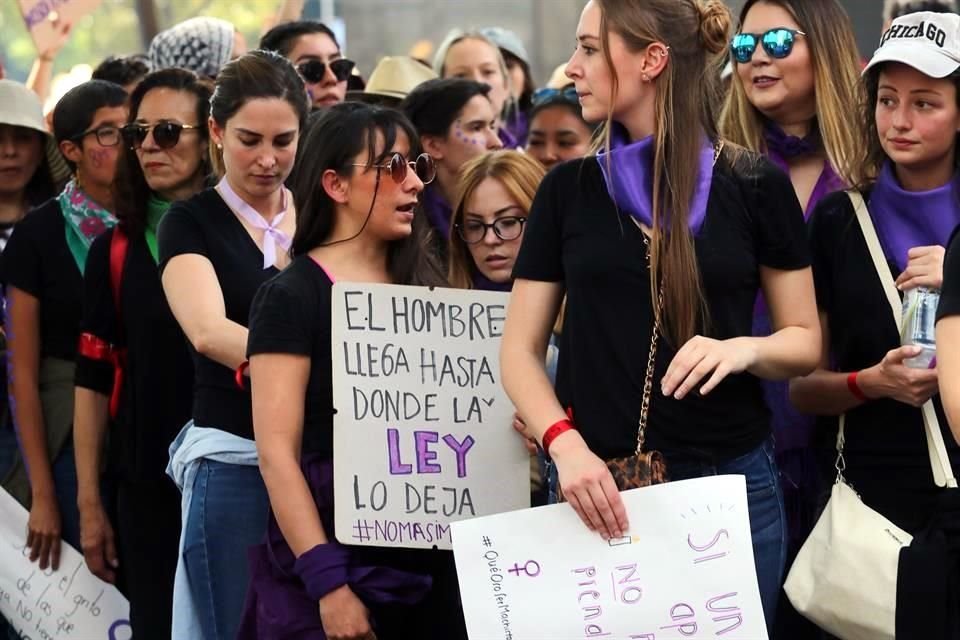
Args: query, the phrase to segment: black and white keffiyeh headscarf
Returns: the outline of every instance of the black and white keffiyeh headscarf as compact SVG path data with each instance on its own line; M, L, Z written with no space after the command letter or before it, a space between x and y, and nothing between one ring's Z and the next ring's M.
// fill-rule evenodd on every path
M195 17L180 23L156 35L151 42L148 53L152 70L177 67L187 69L202 77L215 78L222 67L231 59L234 43L234 28L232 24L224 20L208 17Z

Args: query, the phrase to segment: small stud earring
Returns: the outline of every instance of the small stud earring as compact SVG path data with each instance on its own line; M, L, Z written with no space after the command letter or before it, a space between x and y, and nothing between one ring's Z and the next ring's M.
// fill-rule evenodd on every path
M222 150L223 149L223 145L221 143L217 143L216 146L218 150Z
M648 74L644 73L642 76L643 83L644 82L649 82L650 80Z

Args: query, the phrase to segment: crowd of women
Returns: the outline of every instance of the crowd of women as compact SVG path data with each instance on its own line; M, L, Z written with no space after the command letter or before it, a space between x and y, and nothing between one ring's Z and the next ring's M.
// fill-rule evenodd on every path
M39 568L58 567L63 542L82 550L89 569L129 597L134 638L465 639L453 557L448 551L344 546L333 532L331 294L335 280L511 291L501 357L503 384L518 413L513 427L530 446L533 503L565 499L587 527L607 539L630 527L609 462L643 449L660 452L672 481L727 473L746 476L755 565L771 638L825 638L781 596L785 573L809 534L834 482L837 430L844 421L846 475L866 504L909 533L923 531L944 496L931 475L924 420L943 433L952 464L960 464L960 341L960 242L947 251L960 218L957 137L960 127L960 16L942 2L888 3L889 22L872 60L862 65L848 16L836 0L747 0L736 21L720 0L589 0L580 16L572 57L546 87L537 90L522 41L500 27L450 33L431 66L411 58L386 58L361 90L330 28L298 20L274 27L246 54L228 24L199 17L160 35L147 58L113 59L58 101L48 130L38 98L20 83L0 79L0 230L9 406L0 437L3 486L29 510L27 543ZM856 222L857 194L864 200L898 290L940 290L935 363L917 368L918 346L903 344L867 239Z

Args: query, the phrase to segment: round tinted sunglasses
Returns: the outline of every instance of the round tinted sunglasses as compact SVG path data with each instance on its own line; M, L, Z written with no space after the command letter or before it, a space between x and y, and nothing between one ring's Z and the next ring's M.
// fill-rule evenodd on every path
M563 100L579 104L579 98L575 86L569 86L562 89L548 88L542 88L535 91L531 97L532 106L536 106L552 100Z
M162 122L152 125L146 125L134 123L128 124L121 128L121 133L126 145L133 150L141 147L148 133L152 130L155 144L161 149L170 149L178 144L183 130L199 130L201 127L173 122Z
M326 63L318 60L309 60L298 65L297 70L305 81L312 84L320 83L323 79L325 75L328 64L331 72L339 83L346 81L350 76L355 65L353 61L343 58Z
M403 183L407 176L408 168L412 166L417 176L424 185L431 183L436 175L436 168L433 158L428 154L424 153L419 155L415 161L407 161L400 153L394 153L386 163L375 165L370 165L371 168L376 167L378 172L378 180L380 171L384 169L388 170L393 181L398 184ZM350 166L367 167L368 165L360 163L354 163Z
M790 55L797 37L806 35L803 31L785 28L775 28L761 34L743 33L736 34L731 40L730 49L732 57L737 63L745 64L751 61L758 44L761 44L765 52L773 58L782 59Z

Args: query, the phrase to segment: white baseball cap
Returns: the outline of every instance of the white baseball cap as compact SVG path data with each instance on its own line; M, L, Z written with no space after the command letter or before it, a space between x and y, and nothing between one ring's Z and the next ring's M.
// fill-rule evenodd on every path
M898 62L908 65L933 78L944 78L957 71L960 66L960 15L952 13L918 12L904 15L893 21L890 27L883 35L878 48L870 61L864 69L864 73L876 65L887 62Z

